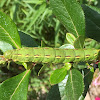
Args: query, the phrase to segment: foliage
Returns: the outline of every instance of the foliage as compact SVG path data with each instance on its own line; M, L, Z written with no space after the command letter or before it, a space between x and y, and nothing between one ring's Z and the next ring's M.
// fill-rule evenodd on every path
M63 44L66 40L66 35L67 37L67 43L69 42L70 44L66 44L61 47L62 48L70 48L68 49L74 48L78 49L89 48L95 48L100 49L99 30L100 26L99 22L100 10L99 8L88 5L82 5L82 8L81 6L82 0L79 0L80 4L74 0L50 0L50 8L49 6L49 2L44 0L22 0L21 2L18 0L13 0L11 3L11 0L5 1L7 0L1 0L0 7L5 9L1 9L0 14L0 44L1 54L10 49L10 50L14 48L20 48L23 46L36 46L40 46L40 41L43 40L43 46L46 45L56 47ZM37 95L41 95L41 90L43 89L44 85L42 84L46 84L48 89L49 85L49 76L51 72L52 72L50 79L51 84L59 84L52 87L48 94L47 99L48 100L69 100L73 99L78 100L84 98L85 92L83 91L88 89L88 85L89 85L91 81L90 79L88 83L84 77L87 73L88 68L94 68L88 65L92 63L90 62L87 64L86 62L80 63L76 63L72 64L72 67L70 64L60 65L50 65L51 69L51 71L48 72L49 69L47 63L45 66L44 64L45 71L41 70L40 69L41 65L41 64L35 66L35 64L33 63L24 63L17 62L17 64L19 64L18 68L14 67L16 66L16 61L14 64L14 61L7 65L6 60L1 57L0 61L4 60L5 64L0 66L1 71L0 72L1 73L8 72L8 70L12 72L16 72L11 76L14 76L14 77L8 79L4 78L8 80L3 81L0 85L0 99L3 100L9 99L12 100L26 100L29 81L31 84L29 86L29 95L31 90L33 94L32 100L33 98L38 100ZM40 79L37 78L37 76L39 69L41 73L45 75L40 77L39 76ZM14 22L6 15L6 14L10 14L11 18L15 21ZM32 77L30 81L29 80L30 74L30 72ZM20 31L19 33L16 27L16 26L17 25L17 26ZM52 14L52 10L55 15L54 17ZM68 30L69 33L67 35L65 34ZM31 41L31 45L28 41L32 40L34 41ZM60 21L60 22L55 18L57 17ZM27 42L25 42L25 37L27 40ZM25 69L21 66L23 65L26 69ZM85 81L86 87L84 84L84 79ZM65 28L61 25L64 24ZM38 83L34 84L34 81ZM9 11L7 9L10 7ZM53 71L52 70L56 69L57 70ZM43 80L42 83L40 80ZM13 23L15 22L16 24L16 25ZM34 88L33 90L30 89ZM46 91L47 93L47 90L43 90ZM30 99L29 96L28 99ZM86 32L85 30L86 27ZM44 79L47 78L46 80Z
M3 7L2 11L9 15L16 24L19 30L20 30L26 34L31 35L29 36L33 37L37 42L39 46L42 39L43 44L49 46L58 47L60 45L64 42L64 38L65 34L67 31L65 29L55 17L55 16L52 15L52 11L49 6L49 2L45 0L20 0L22 1L18 0L8 0L6 3L6 0L1 0L1 2L2 2L0 7L2 8Z

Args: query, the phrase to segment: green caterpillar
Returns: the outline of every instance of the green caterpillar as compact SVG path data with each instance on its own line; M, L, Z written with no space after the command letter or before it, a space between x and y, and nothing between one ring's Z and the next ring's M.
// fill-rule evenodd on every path
M31 48L33 47L28 48L30 47L23 47L25 48L11 50L7 51L4 53L4 57L6 60L10 60L22 62L28 62L43 63L60 63L73 62L88 61L92 61L98 58L99 50L95 49L74 49L76 50L72 49L67 49L51 48L47 47L41 48L37 47Z

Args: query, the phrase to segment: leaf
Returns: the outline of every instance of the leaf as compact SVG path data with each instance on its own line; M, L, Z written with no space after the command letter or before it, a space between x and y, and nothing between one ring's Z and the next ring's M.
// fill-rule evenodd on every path
M69 71L67 76L65 78L60 84L59 82L59 89L61 97L61 100L78 100L82 94L84 90L83 78L81 74L78 70L74 69L73 69Z
M16 48L21 48L21 44L19 35L17 29L17 28L14 22L4 13L0 11L0 41L4 41L10 44Z
M85 13L86 21L86 36L93 39L98 40L96 41L100 42L100 37L99 39L100 35L100 9L97 10L97 8L94 9L93 7L89 6L83 5L83 9Z
M19 31L19 34L21 41L22 46L29 47L34 47L38 46L36 42L30 35L26 34L23 32Z
M50 83L52 84L56 84L62 81L65 77L67 73L67 69L65 67L63 68L57 69L54 71L52 73L50 77Z
M59 89L61 100L68 100L67 97L65 90L66 92L66 84L68 79L68 75L66 75L65 79L61 82L58 84L59 88Z
M86 6L99 13L100 15L100 8L95 7L97 6L86 5Z
M52 86L47 96L46 100L61 100L59 89L58 85L57 84L53 86Z
M96 6L100 8L100 1L99 0L97 1L98 3Z
M65 44L60 47L62 49L74 49L74 46L70 44Z
M83 95L82 94L78 100L85 100Z
M86 39L82 36L80 36L74 41L74 45L75 49L83 49L84 47L84 39Z
M98 67L100 71L100 63L98 63Z
M48 65L52 68L53 67L51 62L51 64L45 63L43 63L41 68L40 69L38 73L38 76L45 70Z
M76 38L75 37L75 36L70 33L67 33L66 36L67 41L68 41L72 46Z
M77 62L79 63L74 63L73 66L74 68L83 69L87 68L87 66L85 62Z
M81 35L85 36L85 20L83 11L81 7L76 1L77 0L50 0L50 5L53 11L53 12L56 16L62 23L66 28L69 32L75 35L75 37L79 37L77 36Z
M69 71L69 75L68 80L66 86L66 93L68 100L78 100L82 93L83 93L84 89L83 78L81 74L78 70L74 69L73 69Z
M27 94L29 79L30 73L31 71L30 70L26 70L26 71L14 77L7 79L7 80L0 84L0 100L26 100L27 98Z
M84 82L85 86L84 95L85 97L88 90L89 86L91 83L93 79L93 75L94 73L89 70L91 69L86 69L82 70L84 71Z
M68 70L71 68L71 65L72 67L71 63L65 63L65 65L63 67L67 68L65 69Z
M26 0L22 2L25 2L26 4L29 3L36 4L40 4L44 1L42 0L33 0L35 1L31 0Z
M3 53L4 52L8 50L12 50L13 49L12 45L9 44L9 43L2 41L0 41L0 49Z

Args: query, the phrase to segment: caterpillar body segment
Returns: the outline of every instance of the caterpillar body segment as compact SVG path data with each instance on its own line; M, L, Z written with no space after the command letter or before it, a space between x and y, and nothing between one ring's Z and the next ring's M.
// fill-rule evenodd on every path
M37 47L31 48L33 47L23 47L25 48L10 50L5 52L4 54L4 58L10 60L22 62L29 62L42 63L40 62L45 63L59 63L74 62L87 61L91 61L97 59L99 51L100 50L94 49L75 49L77 50L72 49L68 49L52 48L47 47L41 48Z
M0 64L5 64L6 60L3 56L4 55L0 55Z
M75 51L74 49L75 55L74 63L75 62L85 61L85 51L82 49L76 49Z
M64 59L63 63L69 62L73 62L75 59L75 54L74 49L63 49L65 53L65 61Z

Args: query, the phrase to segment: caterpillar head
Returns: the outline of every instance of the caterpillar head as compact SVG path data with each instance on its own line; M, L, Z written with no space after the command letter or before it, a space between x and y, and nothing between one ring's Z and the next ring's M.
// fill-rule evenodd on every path
M11 59L12 53L13 52L15 52L13 50L9 50L4 53L4 58L9 59Z

